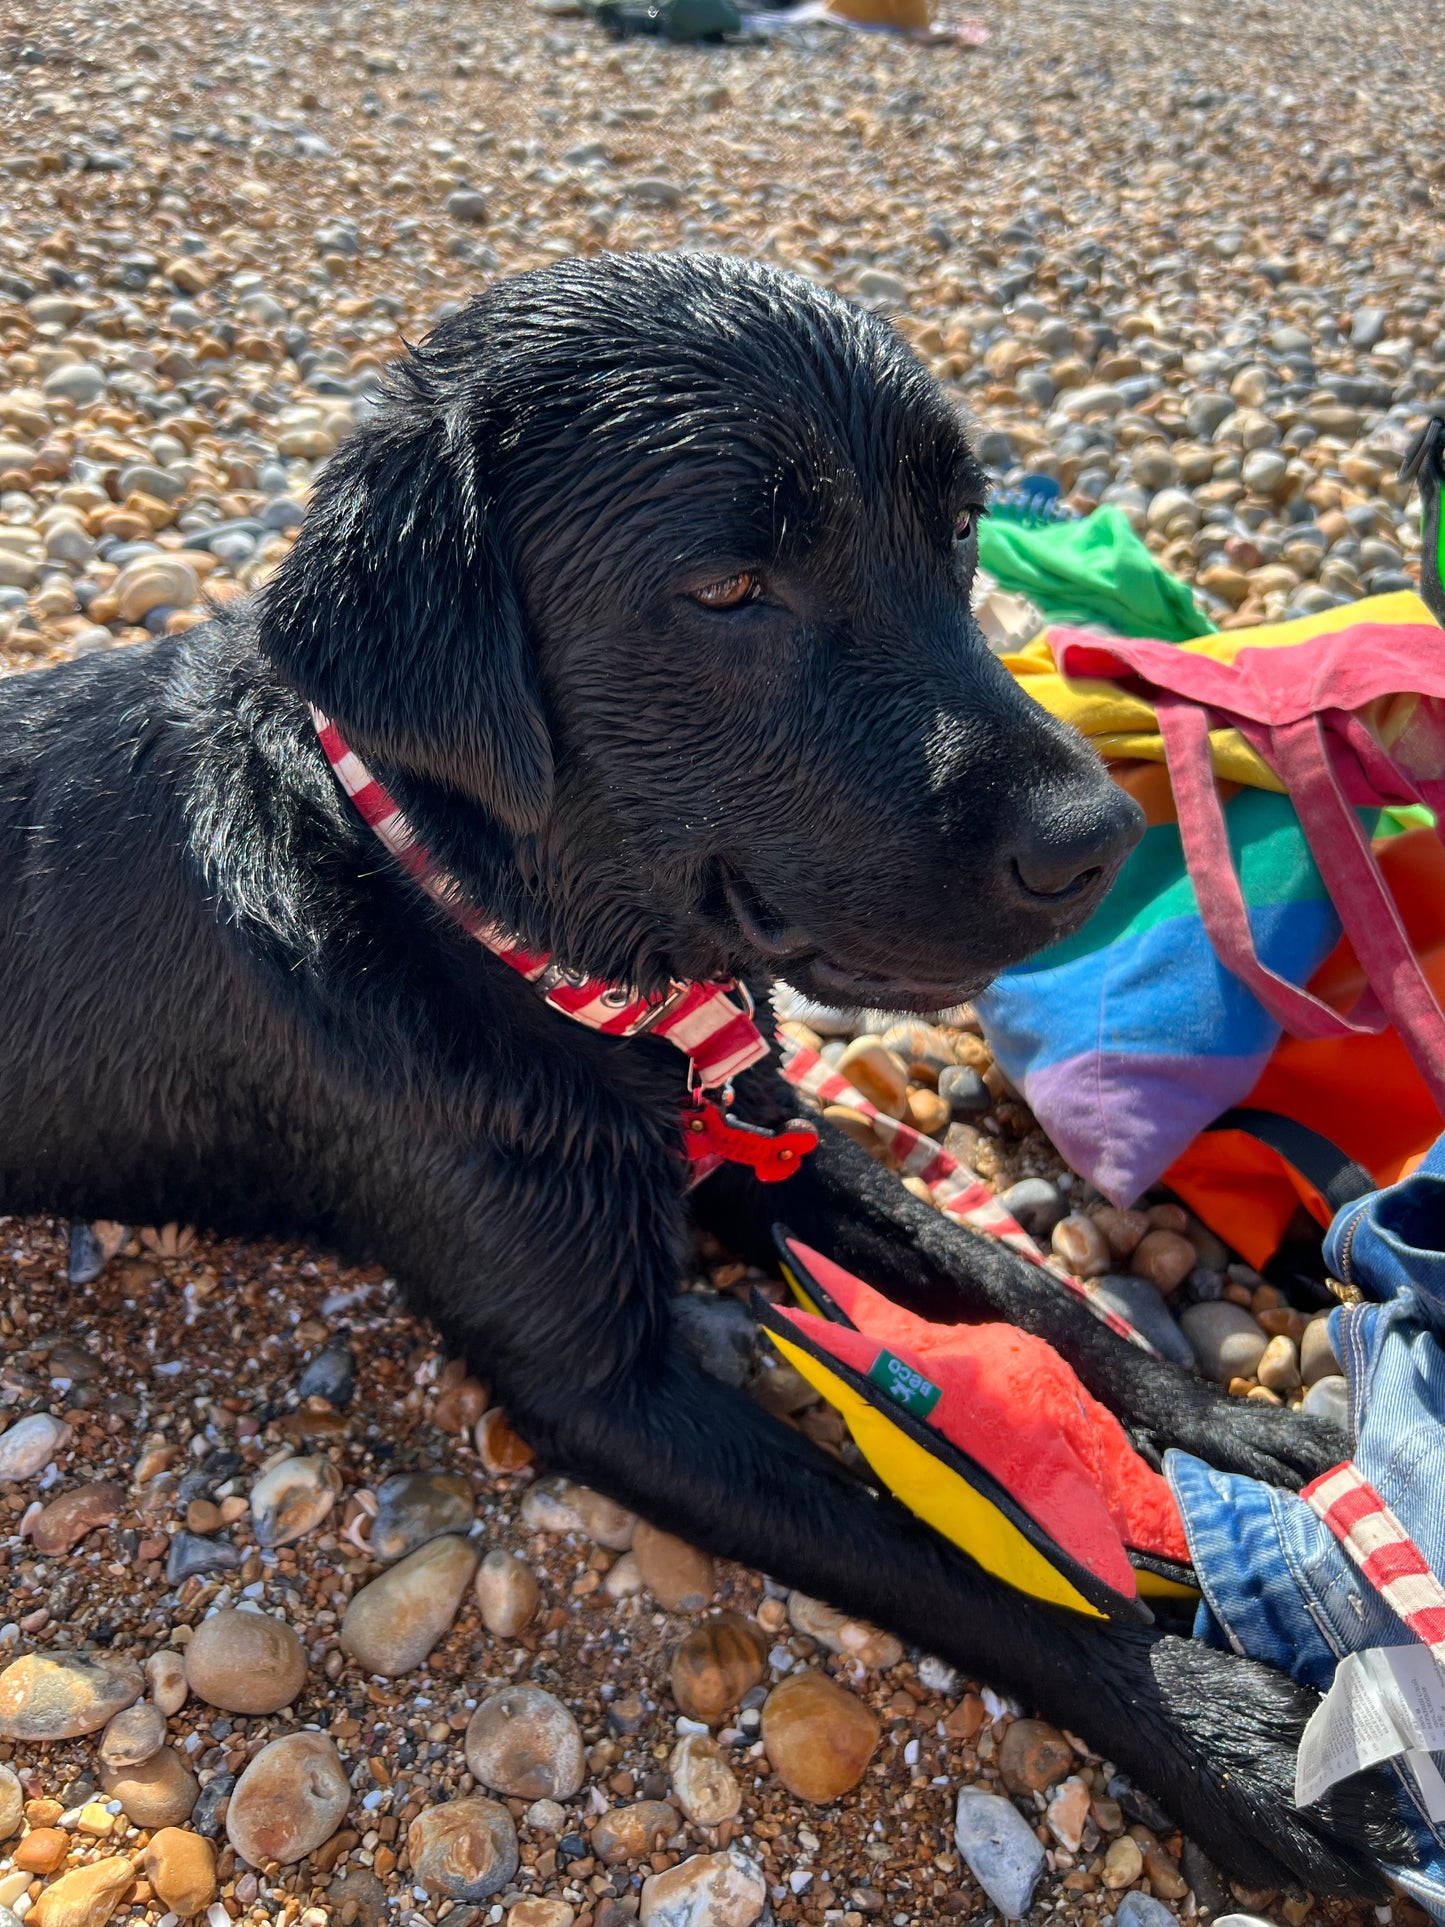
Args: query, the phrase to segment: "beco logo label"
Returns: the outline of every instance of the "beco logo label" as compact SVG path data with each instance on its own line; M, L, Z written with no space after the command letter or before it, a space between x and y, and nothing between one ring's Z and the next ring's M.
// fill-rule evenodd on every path
M931 1413L941 1397L941 1389L904 1361L886 1350L881 1350L868 1374L869 1379L883 1388L893 1400L918 1417L926 1418Z

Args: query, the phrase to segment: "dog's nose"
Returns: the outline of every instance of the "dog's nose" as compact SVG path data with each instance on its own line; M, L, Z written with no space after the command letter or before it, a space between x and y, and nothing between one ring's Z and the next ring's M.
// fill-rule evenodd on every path
M1026 824L1011 853L1015 879L1027 896L1063 906L1111 877L1142 835L1145 817L1136 802L1112 783L1106 783L1102 793L1093 790L1084 804L1060 807Z

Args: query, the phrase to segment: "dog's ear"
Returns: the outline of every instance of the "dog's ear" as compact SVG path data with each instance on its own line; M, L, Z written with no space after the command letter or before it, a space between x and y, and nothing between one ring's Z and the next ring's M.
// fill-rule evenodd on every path
M329 463L292 552L264 591L260 615L260 646L291 686L331 718L362 755L461 789L516 835L540 828L551 808L553 764L538 671L515 584L498 547L494 516L478 480L475 444L420 393L396 397L376 421L348 439Z

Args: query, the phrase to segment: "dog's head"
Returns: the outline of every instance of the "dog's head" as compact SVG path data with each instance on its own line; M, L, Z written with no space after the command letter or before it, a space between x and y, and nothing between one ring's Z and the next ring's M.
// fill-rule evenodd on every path
M1085 919L1138 834L1138 814L1083 743L1024 696L987 650L969 610L984 479L955 411L890 327L803 280L731 258L626 256L574 261L500 283L436 330L402 370L381 415L341 448L262 610L262 645L291 684L330 715L524 935L580 968L649 985L673 976L779 975L823 1000L942 1008Z

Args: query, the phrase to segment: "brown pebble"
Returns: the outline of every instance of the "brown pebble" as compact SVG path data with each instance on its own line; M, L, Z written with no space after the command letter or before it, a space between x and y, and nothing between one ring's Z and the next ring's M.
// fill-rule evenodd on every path
M1162 1228L1148 1231L1133 1252L1130 1267L1132 1274L1146 1278L1162 1293L1174 1292L1195 1267L1197 1260L1194 1246L1181 1234L1170 1229Z
M1067 1776L1076 1764L1074 1751L1062 1734L1046 1722L1032 1719L1016 1719L1008 1727L999 1745L997 1757L1000 1774L1009 1793L1045 1791Z
M476 1570L474 1587L483 1622L487 1630L500 1637L512 1638L521 1632L533 1617L540 1597L538 1582L530 1566L515 1553L499 1548L488 1553Z
M493 1407L482 1415L475 1426L475 1445L487 1471L494 1477L523 1471L535 1461L535 1454L530 1446L515 1432L501 1407Z
M1133 1210L1121 1210L1111 1206L1097 1208L1091 1215L1095 1223L1105 1235L1112 1258L1122 1260L1130 1257L1150 1227L1148 1218L1141 1212Z
M50 1873L63 1862L69 1849L69 1835L56 1827L42 1826L32 1828L13 1851L13 1864L18 1870L44 1875Z
M691 1611L700 1609L710 1601L716 1586L715 1568L709 1555L643 1521L638 1521L633 1538L632 1551L645 1583L660 1605L668 1610Z
M154 1756L165 1743L165 1718L158 1706L144 1701L115 1715L106 1726L100 1743L100 1755L102 1766L113 1769L139 1765Z
M273 1713L294 1700L304 1684L307 1672L306 1657L298 1637L289 1625L266 1614L227 1608L202 1621L186 1648L184 1664L188 1689L209 1703L230 1712L258 1715Z
M688 1819L701 1826L716 1826L736 1815L741 1805L741 1789L722 1751L712 1739L704 1735L686 1734L679 1740L670 1757L668 1768L674 1790Z
M505 1805L476 1795L426 1808L412 1823L406 1840L413 1878L431 1893L470 1902L486 1899L509 1884L518 1867L517 1829Z
M257 1868L272 1860L288 1865L305 1857L337 1831L350 1802L351 1788L334 1743L328 1735L302 1730L272 1740L251 1759L231 1793L226 1816L227 1836L239 1856Z
M569 1800L583 1782L585 1763L581 1733L570 1711L549 1693L531 1684L509 1686L483 1700L467 1725L464 1742L467 1764L478 1781L495 1791L525 1799Z
M85 1485L64 1493L45 1506L31 1529L31 1540L37 1552L50 1556L66 1552L90 1531L112 1524L125 1505L125 1487L113 1482L100 1482Z
M36 1927L102 1927L134 1884L135 1872L129 1859L114 1855L75 1869L64 1874L43 1892L28 1917Z
M119 1800L127 1819L135 1826L149 1829L178 1827L188 1820L200 1791L199 1783L173 1748L164 1747L140 1764L114 1768L102 1767L102 1787L108 1799Z
M1271 1338L1257 1365L1255 1375L1260 1385L1274 1392L1286 1392L1296 1389L1301 1382L1296 1348L1290 1337L1282 1334Z
M639 1860L664 1843L677 1829L680 1818L678 1810L665 1801L643 1800L630 1805L613 1808L598 1819L591 1830L592 1850L605 1864L611 1866Z
M190 1831L167 1826L154 1833L145 1851L144 1868L146 1878L165 1907L184 1919L205 1910L216 1897L216 1852L211 1840Z
M882 1726L867 1704L819 1671L805 1669L790 1675L772 1690L763 1708L762 1735L768 1761L791 1794L815 1804L827 1804L856 1785L877 1748Z
M673 1657L670 1682L673 1697L681 1712L712 1727L739 1703L744 1694L763 1681L766 1671L767 1642L757 1625L738 1612L724 1611L711 1616L680 1643Z

